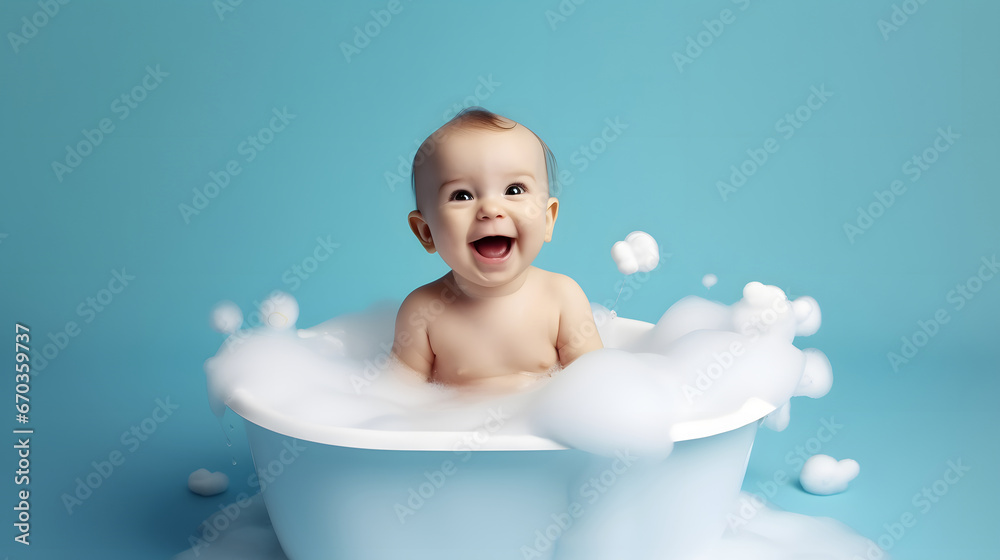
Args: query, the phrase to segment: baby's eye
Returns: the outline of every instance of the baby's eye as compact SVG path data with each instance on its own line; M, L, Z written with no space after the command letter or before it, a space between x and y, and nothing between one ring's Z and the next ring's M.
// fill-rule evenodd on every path
M506 192L507 195L512 195L525 194L526 190L523 184L515 183L508 186Z
M473 200L472 194L465 190L458 190L451 194L450 200L464 201Z

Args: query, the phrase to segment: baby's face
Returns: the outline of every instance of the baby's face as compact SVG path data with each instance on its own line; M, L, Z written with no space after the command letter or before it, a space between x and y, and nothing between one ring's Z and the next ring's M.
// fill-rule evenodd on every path
M550 241L559 202L549 195L544 153L538 139L525 127L517 125L509 130L456 129L448 131L438 143L434 152L415 172L418 209L410 214L410 226L429 252L437 251L454 272L468 282L487 288L503 286L520 277L536 257L544 242Z

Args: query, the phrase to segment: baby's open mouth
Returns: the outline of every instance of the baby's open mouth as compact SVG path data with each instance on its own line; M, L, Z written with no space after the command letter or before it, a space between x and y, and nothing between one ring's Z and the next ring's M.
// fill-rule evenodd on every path
M504 258L510 252L514 239L504 236L487 236L472 243L475 249L481 256L491 259Z

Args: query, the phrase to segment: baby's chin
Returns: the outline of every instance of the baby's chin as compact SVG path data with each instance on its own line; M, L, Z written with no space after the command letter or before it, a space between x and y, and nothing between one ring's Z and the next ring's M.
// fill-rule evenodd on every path
M518 280L521 276L530 266L530 263L528 266L512 268L496 271L484 271L477 269L469 270L457 269L452 266L452 273L465 284L469 284L481 289L497 289L511 284Z
M467 283L472 284L478 287L489 288L501 287L514 281L522 270L514 271L507 270L492 272L485 272L477 271L473 273L462 274L454 269L452 271Z

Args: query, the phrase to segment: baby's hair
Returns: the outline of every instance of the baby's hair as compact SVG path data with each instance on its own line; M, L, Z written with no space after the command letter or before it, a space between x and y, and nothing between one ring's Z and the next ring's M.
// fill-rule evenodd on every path
M417 166L421 164L425 158L435 151L437 141L441 141L442 131L452 126L492 130L509 130L518 124L513 120L494 113L478 106L472 106L464 109L436 131L423 142L414 157L411 174L411 185L415 198L416 194L415 176ZM557 188L556 184L558 173L557 164L554 154L541 138L529 129L542 146L545 159L548 182L548 187L550 194ZM513 123L505 127L506 122Z

